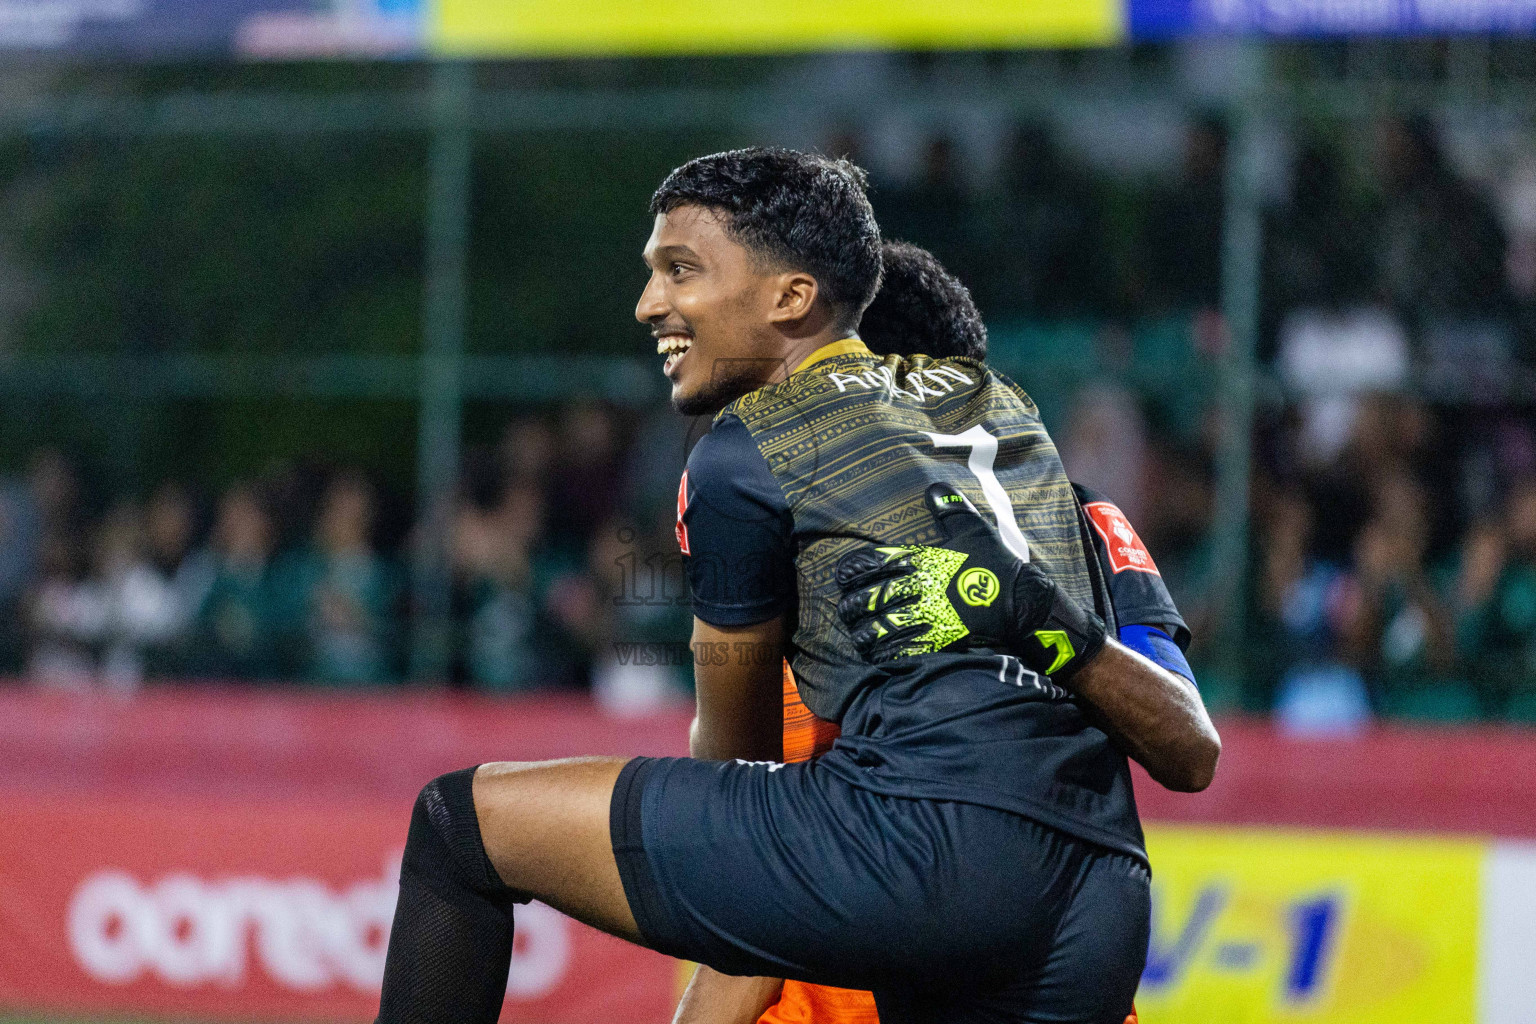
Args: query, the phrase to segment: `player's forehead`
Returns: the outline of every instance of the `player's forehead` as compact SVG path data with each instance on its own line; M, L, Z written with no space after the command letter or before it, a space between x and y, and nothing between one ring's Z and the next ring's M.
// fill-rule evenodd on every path
M746 254L743 246L729 235L726 229L726 215L719 210L694 204L684 204L655 216L653 227L642 254L647 263L654 264L663 259L681 256L693 256L699 258L728 258Z

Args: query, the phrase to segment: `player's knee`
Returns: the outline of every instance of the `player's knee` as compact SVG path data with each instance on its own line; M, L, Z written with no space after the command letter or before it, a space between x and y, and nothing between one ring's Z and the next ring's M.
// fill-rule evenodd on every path
M503 883L491 862L484 846L474 806L472 786L475 767L439 776L422 788L415 803L401 867L431 881L464 888L482 897L497 899L510 897L521 903L528 900Z

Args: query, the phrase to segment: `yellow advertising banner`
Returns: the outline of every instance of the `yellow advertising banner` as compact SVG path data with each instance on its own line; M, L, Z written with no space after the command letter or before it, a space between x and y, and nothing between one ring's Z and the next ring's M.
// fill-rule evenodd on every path
M1143 1024L1401 1024L1405 1021L1468 1022L1476 1020L1481 872L1488 846L1470 841L1378 837L1284 831L1154 827L1147 831L1153 867L1153 936L1137 1003Z
M792 0L744 5L708 0L676 0L665 5L631 0L594 0L582 3L552 3L547 0L433 0L430 32L432 49L452 55L542 55L802 52L844 49L1041 47L1103 45L1125 38L1125 17L1119 0L880 0Z

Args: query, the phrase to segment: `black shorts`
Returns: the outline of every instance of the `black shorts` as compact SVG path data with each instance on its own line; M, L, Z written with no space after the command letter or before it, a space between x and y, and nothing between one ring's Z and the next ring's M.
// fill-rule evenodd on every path
M642 934L655 949L732 974L772 976L874 991L883 1024L1027 1021L1122 1024L1130 1009L1147 953L1150 907L1148 870L1138 859L1091 844L1012 813L972 804L885 796L858 788L811 762L788 764L638 758L623 768L611 801L611 835L626 894Z

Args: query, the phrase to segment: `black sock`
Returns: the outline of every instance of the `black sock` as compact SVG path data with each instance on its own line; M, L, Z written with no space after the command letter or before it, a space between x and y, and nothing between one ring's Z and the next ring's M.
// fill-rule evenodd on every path
M496 1024L505 994L514 933L513 904L526 900L502 883L485 852L472 799L473 768L444 775L423 788L414 808L401 868L400 891L388 947L378 1024Z

